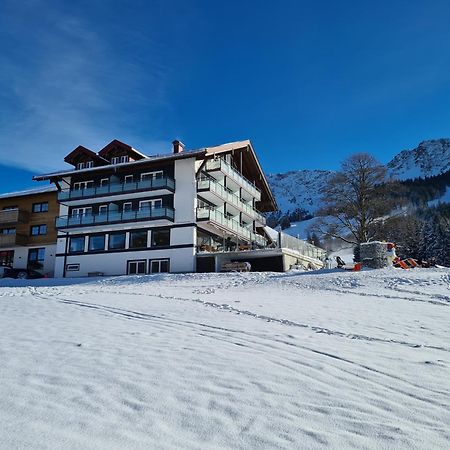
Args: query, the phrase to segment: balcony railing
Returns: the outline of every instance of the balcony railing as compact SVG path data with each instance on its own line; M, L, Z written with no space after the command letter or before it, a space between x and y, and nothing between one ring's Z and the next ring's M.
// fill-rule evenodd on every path
M239 196L233 193L215 181L211 179L206 178L202 178L197 181L197 190L209 190L214 193L226 202L233 205L237 208L243 211L250 217L255 220L264 225L266 224L266 219L256 210L250 205L241 200Z
M26 245L27 243L27 236L20 234L0 234L0 248L4 248L19 245Z
M17 209L12 209L10 210L4 210L0 211L0 225L8 224L21 223L22 223L27 221L29 216L28 212Z
M104 186L97 186L92 188L63 190L58 193L58 199L63 200L80 199L90 197L109 195L114 195L138 191L153 190L166 189L173 192L175 189L175 181L173 178L167 177L153 178L136 182L120 183L110 183Z
M261 193L260 189L253 184L231 165L222 158L218 158L214 159L209 159L206 163L206 170L209 171L219 170L232 179L241 186L255 198L259 201L261 198Z
M163 207L159 208L143 208L139 210L118 212L109 212L101 214L88 214L68 216L60 216L56 218L55 226L59 229L64 228L96 225L105 224L120 223L151 220L164 219L174 221L175 212L173 208L167 207Z
M217 210L208 208L197 208L197 220L209 220L223 227L232 233L240 237L249 242L255 242L261 246L266 246L267 242L265 238L244 227L236 220L227 218L224 214Z

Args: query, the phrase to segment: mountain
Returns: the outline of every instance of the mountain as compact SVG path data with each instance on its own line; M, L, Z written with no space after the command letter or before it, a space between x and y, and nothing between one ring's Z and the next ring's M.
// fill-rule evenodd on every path
M267 178L277 201L281 215L291 215L297 209L301 209L312 215L320 208L320 190L335 172L327 170L300 170L274 174L269 174ZM387 163L388 173L391 177L403 180L436 176L450 171L450 139L444 138L442 139L430 140L421 142L418 147L411 150L403 150ZM299 220L291 218L291 220Z
M408 150L403 150L390 161L387 165L389 173L392 177L402 180L411 179L422 177L422 178L439 175L450 170L450 139L444 137L443 139L431 140L421 142L416 149Z
M299 170L276 174L269 174L267 178L278 204L279 210L283 213L293 212L297 208L303 209L309 213L314 214L320 206L320 190L328 181L328 180L335 172L327 170Z

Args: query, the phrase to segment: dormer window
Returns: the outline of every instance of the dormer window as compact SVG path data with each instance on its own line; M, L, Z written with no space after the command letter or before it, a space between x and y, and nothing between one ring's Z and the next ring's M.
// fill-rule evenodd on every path
M112 165L113 164L125 163L129 162L129 156L126 155L124 156L113 157L111 160Z
M94 167L93 161L86 161L88 162L83 162L77 163L76 168L78 170L87 169L85 168L90 168Z

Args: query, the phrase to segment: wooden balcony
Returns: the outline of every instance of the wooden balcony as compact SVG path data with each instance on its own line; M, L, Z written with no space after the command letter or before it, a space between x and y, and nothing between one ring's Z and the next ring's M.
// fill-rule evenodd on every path
M23 223L28 221L29 214L25 211L17 209L12 209L14 210L4 210L0 211L0 225L7 225L19 223Z
M4 248L17 246L26 245L28 240L27 236L19 234L0 234L0 248Z

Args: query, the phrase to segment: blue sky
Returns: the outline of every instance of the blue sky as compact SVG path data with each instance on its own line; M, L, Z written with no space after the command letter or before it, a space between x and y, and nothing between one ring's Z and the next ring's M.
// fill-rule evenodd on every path
M115 137L148 154L169 151L172 139L179 138L189 149L248 138L252 140L266 172L316 168L335 169L343 158L356 151L369 151L384 163L402 149L415 147L422 140L450 136L450 4L445 1L283 1L276 2L230 1L83 1L3 0L0 4L0 192L31 186L30 175L64 168L63 157L79 144L98 150Z

